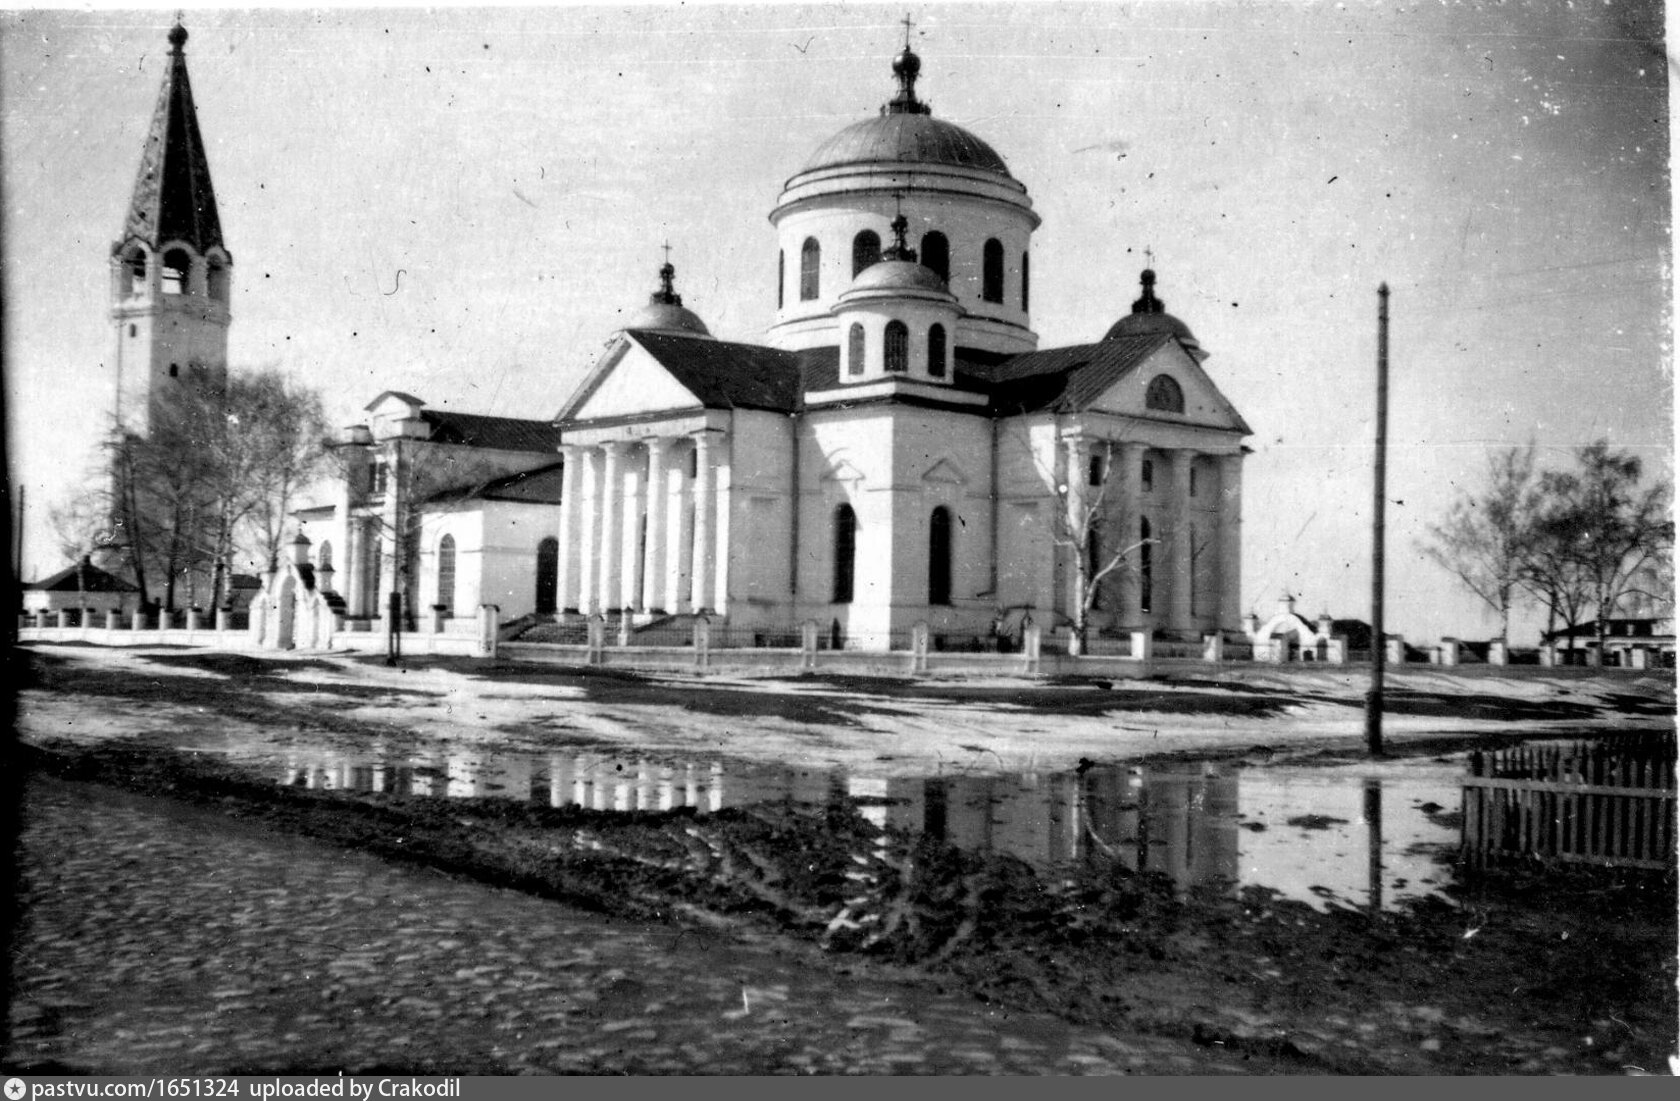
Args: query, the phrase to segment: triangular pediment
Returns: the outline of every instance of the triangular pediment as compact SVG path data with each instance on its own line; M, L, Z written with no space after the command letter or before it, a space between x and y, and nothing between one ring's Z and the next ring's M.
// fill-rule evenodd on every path
M1194 357L1175 341L1168 341L1127 372L1086 407L1087 411L1151 418L1248 434L1251 429ZM1182 412L1149 406L1149 387L1161 375L1171 379L1182 396Z
M695 410L703 407L702 401L631 337L626 336L617 340L602 359L583 381L560 412L559 419L568 422L643 416L662 413Z
M948 458L941 458L925 470L921 476L922 481L928 483L956 485L966 485L968 480Z

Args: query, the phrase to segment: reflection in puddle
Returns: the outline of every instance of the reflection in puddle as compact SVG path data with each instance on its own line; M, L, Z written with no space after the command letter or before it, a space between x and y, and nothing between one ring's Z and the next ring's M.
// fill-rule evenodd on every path
M1016 857L1043 871L1083 864L1163 872L1182 888L1226 884L1267 887L1318 906L1385 907L1437 892L1451 871L1444 859L1458 848L1457 826L1437 812L1459 805L1457 764L1418 762L1378 777L1352 766L1250 770L1214 763L1142 767L1098 766L1077 770L984 775L964 773L915 778L857 777L837 771L720 760L672 762L592 753L530 754L421 753L387 761L294 747L280 778L285 785L399 795L508 799L620 812L692 809L699 814L772 802L817 807L849 802L877 826L930 836L961 848Z

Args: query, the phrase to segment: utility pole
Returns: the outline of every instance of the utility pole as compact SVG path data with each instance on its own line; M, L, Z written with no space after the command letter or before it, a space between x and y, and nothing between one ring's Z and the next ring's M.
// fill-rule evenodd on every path
M1383 683L1386 642L1384 630L1384 568L1388 391L1388 320L1389 288L1385 281L1379 286L1376 425L1373 506L1371 684L1366 703L1366 737L1368 753L1372 756L1382 756Z

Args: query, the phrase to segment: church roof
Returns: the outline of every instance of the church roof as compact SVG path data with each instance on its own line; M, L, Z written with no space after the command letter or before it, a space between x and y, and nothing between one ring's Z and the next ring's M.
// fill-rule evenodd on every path
M45 579L23 585L26 590L56 592L114 592L123 593L140 591L136 585L94 566L85 556L81 561L56 573Z
M172 47L144 150L122 236L122 242L138 239L154 249L173 239L186 242L201 255L224 243L205 148L197 121L183 48L188 36L184 28L177 24L168 35Z
M651 331L632 331L635 340L706 408L745 408L790 412L800 407L801 373L799 358L794 353L762 346L719 341L708 338Z
M426 504L480 500L506 501L543 504L558 504L562 502L563 462L556 462L546 466L497 477L488 481L442 490L427 498Z
M513 451L556 452L561 442L560 432L547 420L541 421L479 415L425 408L420 413L420 418L431 428L427 438L429 442Z
M992 365L964 364L959 366L989 382L997 412L1008 414L1039 411L1066 412L1081 410L1107 392L1118 381L1171 339L1171 334L1162 332L1109 338L1099 343L1041 350L1017 355Z

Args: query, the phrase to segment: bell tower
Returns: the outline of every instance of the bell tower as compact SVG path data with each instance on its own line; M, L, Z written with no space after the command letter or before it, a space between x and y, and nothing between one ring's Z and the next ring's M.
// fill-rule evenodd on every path
M184 54L188 32L178 23L169 33L170 53L121 235L111 244L111 318L114 329L115 412L118 425L126 432L145 436L161 410L190 387L215 393L225 388L232 258L224 246L205 148L198 124Z

